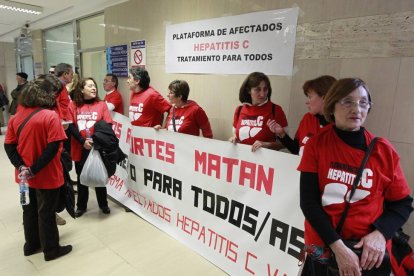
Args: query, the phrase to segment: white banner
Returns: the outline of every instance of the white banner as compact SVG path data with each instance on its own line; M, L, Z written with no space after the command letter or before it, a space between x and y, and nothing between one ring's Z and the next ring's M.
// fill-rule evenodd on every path
M114 129L119 138L124 152L129 152L128 179L125 163L117 168L116 175L111 178L108 185L109 194L148 221L188 246L231 275L297 275L299 253L303 245L303 216L299 208L299 174L296 169L299 162L299 156L262 149L252 154L250 146L236 145L226 142L170 132L165 130L157 131L151 128L131 127L128 117L117 114L114 117Z
M287 9L258 12L234 16L210 19L166 26L165 48L166 73L201 73L224 74L246 74L256 71L264 72L269 75L292 75L298 8Z

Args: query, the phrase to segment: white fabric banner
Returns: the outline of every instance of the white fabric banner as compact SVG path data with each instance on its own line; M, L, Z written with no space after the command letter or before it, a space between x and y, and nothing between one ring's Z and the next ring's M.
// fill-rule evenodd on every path
M200 73L223 74L247 74L255 71L259 71L269 75L281 75L288 76L292 74L297 22L298 8L285 9L251 13L247 14L170 25L166 25L165 48L166 73Z
M303 216L299 208L299 174L296 169L299 162L299 156L263 149L252 154L250 146L232 144L227 142L180 134L163 130L157 131L151 128L131 127L128 118L119 114L114 115L114 131L119 136L121 146L125 153L129 152L129 166L121 164L107 186L109 195L116 199L148 221L188 246L231 275L297 275L299 253L303 245Z

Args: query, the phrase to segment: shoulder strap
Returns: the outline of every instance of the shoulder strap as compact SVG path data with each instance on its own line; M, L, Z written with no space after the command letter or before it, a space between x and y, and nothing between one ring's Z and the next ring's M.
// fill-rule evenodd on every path
M20 125L17 131L17 138L19 138L21 132L26 123L37 113L42 110L44 109L40 107L41 108L38 108L31 112L26 118Z
M173 128L174 132L177 132L176 128L175 115L175 107L172 107L172 120Z
M362 175L362 173L365 167L369 157L375 144L379 137L375 137L371 142L366 152L361 164L359 168L356 176L353 182L353 184L350 193L349 198L346 202L346 205L343 212L340 220L336 229L336 233L340 234L347 215L348 211L350 207L350 203L355 191L358 184Z

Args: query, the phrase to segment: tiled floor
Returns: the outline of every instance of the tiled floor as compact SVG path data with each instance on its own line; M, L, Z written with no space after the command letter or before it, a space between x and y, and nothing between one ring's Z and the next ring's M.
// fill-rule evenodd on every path
M4 128L3 133L0 137L0 255L0 275L4 276L13 275L51 275L55 276L74 275L212 275L226 275L224 272L190 249L183 245L134 214L125 212L123 208L110 201L111 215L103 215L97 206L95 194L91 192L87 213L79 219L74 220L64 211L60 215L67 220L67 225L59 226L61 245L73 244L73 251L68 255L53 261L45 262L41 253L24 258L22 247L24 243L22 223L22 213L18 197L18 190L13 178L14 171L4 151Z

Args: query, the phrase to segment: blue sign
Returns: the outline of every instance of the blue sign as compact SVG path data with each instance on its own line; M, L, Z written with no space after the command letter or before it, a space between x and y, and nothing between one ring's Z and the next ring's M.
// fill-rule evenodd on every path
M125 45L121 45L109 47L106 49L107 71L108 73L112 73L118 77L128 77L128 47L126 43Z

